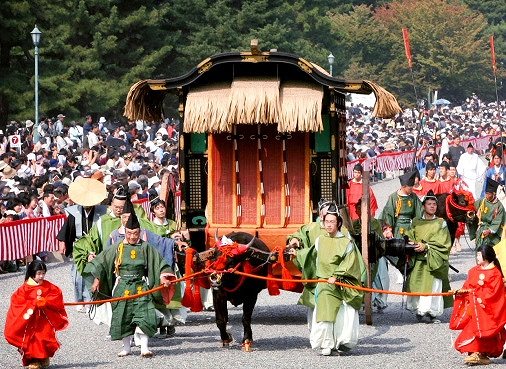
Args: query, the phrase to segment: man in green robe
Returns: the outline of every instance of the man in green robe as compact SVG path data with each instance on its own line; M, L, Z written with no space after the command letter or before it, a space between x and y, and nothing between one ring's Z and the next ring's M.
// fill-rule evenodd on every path
M390 195L382 212L381 219L383 226L383 232L386 239L394 238L402 238L406 230L410 227L412 219L421 215L421 203L417 196L412 192L416 177L419 176L418 171L414 171L405 174L399 177L401 188Z
M452 245L449 231L445 219L436 217L437 205L437 199L431 189L423 200L423 215L413 219L411 226L404 233L415 246L411 262L413 267L408 276L405 286L406 292L423 293L439 293L449 291L450 285L448 276L449 268L449 256ZM433 323L440 323L438 317L443 314L444 308L451 307L453 303L452 297L430 296L407 296L407 309L417 313L417 320Z
M318 204L319 216L317 220L301 227L299 230L288 237L289 246L299 250L298 257L293 260L294 264L302 273L302 279L316 279L315 258L311 257L314 252L315 241L320 235L324 235L326 232L322 219L326 214L330 205L336 206L334 202L321 199ZM314 294L316 285L312 282L304 285L303 291L299 299L298 304L304 305L308 307L307 315L308 329L311 330L311 326L313 311L315 305ZM343 225L340 232L349 239L352 239L349 232ZM362 266L363 276L365 279L365 265L362 260Z
M82 273L87 263L99 254L107 246L109 238L112 232L121 226L121 217L127 198L127 191L122 187L118 187L113 196L108 212L100 217L87 234L75 243L73 251L73 258L79 273ZM145 213L141 206L134 206L135 211L139 218L146 218Z
M323 218L326 233L317 237L314 246L309 249L296 250L290 251L297 256L300 265L309 265L309 260L313 260L316 278L328 280L323 283L317 283L315 290L315 307L312 318L310 340L312 348L320 348L323 356L331 355L332 350L342 350L347 351L356 345L358 338L358 310L362 305L363 293L353 288L345 288L336 286L334 282L338 281L357 286L361 286L361 255L354 243L340 231L342 219L339 215L335 204L331 204Z
M477 210L478 224L478 228L476 232L475 248L477 249L484 244L487 243L491 246L493 246L500 242L503 231L504 224L506 221L506 215L504 207L498 199L496 194L499 183L488 177L485 189L485 197L475 202L475 207ZM472 240L475 237L471 237Z
M419 177L419 172L417 170L406 173L399 177L401 188L390 195L381 214L380 220L382 223L384 239L401 238L404 236L406 230L410 227L412 219L417 216L421 216L422 208L419 198L413 192L413 187L415 183L415 178ZM389 259L400 272L404 271L405 260L394 257L389 257ZM398 273L397 283L402 283L403 279L401 273ZM390 283L388 279L386 286Z
M168 286L171 269L156 249L140 240L140 226L135 213L132 213L125 227L125 240L116 245L105 250L87 264L82 275L90 275L94 277L92 292L99 291L102 296L118 297L135 295L146 291L158 285L162 282ZM112 303L112 315L110 333L112 340L123 340L123 350L119 352L118 356L123 357L131 354L131 338L134 333L139 335L141 347L141 356L150 358L153 354L148 348L148 337L152 337L156 333L158 325L158 320L155 310L154 300L162 301L161 294L158 292L130 300L122 300Z

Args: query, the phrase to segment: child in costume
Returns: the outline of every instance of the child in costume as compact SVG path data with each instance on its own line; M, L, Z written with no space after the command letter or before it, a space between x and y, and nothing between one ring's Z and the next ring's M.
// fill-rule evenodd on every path
M56 338L56 331L67 327L68 321L63 302L63 296L60 288L45 280L45 276L47 269L46 265L40 260L34 260L28 266L26 271L25 282L12 294L10 307L7 314L4 334L7 341L18 349L22 356L22 364L30 369L40 369L49 367L49 358L53 356L60 346Z
M499 357L503 352L503 347L506 341L506 331L504 327L506 323L506 289L504 283L502 270L493 247L485 243L478 249L476 258L478 265L470 269L467 279L462 289L457 291L453 312L450 321L450 329L457 330L462 330L455 342L455 347L459 352L468 354L464 361L469 365L486 365L491 363L490 357Z

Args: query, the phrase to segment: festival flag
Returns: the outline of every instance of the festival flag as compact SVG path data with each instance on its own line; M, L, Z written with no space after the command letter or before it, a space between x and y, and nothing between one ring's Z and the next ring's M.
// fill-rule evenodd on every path
M406 27L402 29L404 44L406 57L408 61L409 68L411 69L412 67L412 57L410 43L409 35L409 31Z
M493 35L491 36L490 37L491 56L492 67L494 74L495 74L497 70L496 63L495 47L494 42L494 37Z

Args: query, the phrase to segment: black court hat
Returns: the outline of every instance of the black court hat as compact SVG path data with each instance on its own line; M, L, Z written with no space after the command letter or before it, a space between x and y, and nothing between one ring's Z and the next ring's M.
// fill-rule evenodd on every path
M323 198L322 197L318 203L318 210L321 211L324 207L328 206L333 202L328 200L327 200Z
M413 187L415 182L415 178L418 177L419 179L419 174L417 170L414 171L410 172L409 172L402 175L399 178L401 186L408 186Z
M126 200L127 198L128 192L125 188L124 186L120 186L115 190L113 198L120 200Z
M133 210L130 214L129 218L125 226L125 228L133 230L136 229L140 229L140 224L136 215L134 211Z
M496 181L490 178L487 178L486 186L485 188L485 192L492 193L496 193L499 185L499 182Z
M425 204L426 201L431 199L437 201L437 197L436 196L432 190L429 190L426 195L425 195L423 199L422 204Z

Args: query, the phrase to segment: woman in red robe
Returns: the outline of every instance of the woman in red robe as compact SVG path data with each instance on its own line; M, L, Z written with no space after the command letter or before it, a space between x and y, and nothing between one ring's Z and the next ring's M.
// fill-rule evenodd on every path
M486 365L491 363L490 357L499 357L503 352L503 348L506 341L506 331L504 327L506 323L506 289L504 285L502 270L493 248L487 244L478 249L476 258L478 264L469 271L467 279L462 289L457 291L452 315L450 321L450 329L462 330L455 342L455 348L462 353L469 353L464 362L470 365Z
M63 302L63 297L60 288L45 280L46 266L42 261L34 260L28 265L24 284L13 293L10 306L7 314L4 334L6 339L11 345L15 346L22 355L22 364L30 369L37 369L49 367L49 360L60 346L56 338L56 331L67 327L68 321Z

